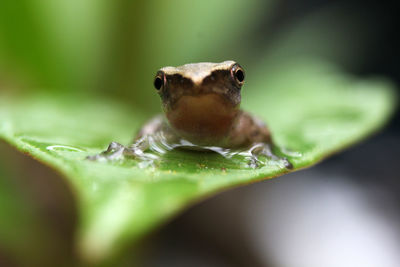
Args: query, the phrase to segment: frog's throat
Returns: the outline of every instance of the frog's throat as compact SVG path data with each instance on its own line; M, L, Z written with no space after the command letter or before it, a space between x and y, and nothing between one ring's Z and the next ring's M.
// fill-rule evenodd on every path
M171 127L175 130L182 136L191 141L197 141L214 139L220 139L227 136L232 128L239 112L238 105L234 106L230 101L226 100L223 96L216 94L203 94L205 95L189 96L182 96L170 110L166 111L166 115Z

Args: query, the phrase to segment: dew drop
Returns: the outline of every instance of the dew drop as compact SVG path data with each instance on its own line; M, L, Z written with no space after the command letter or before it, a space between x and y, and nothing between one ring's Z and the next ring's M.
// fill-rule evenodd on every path
M50 151L62 151L79 152L83 152L85 151L79 148L65 145L51 145L46 147L46 149Z

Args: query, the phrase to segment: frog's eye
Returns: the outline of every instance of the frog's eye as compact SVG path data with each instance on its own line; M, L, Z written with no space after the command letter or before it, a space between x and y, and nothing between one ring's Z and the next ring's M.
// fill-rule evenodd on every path
M245 78L245 73L243 69L240 65L236 64L232 67L231 72L232 77L239 86L243 85Z
M165 79L165 75L163 73L159 72L156 76L154 80L154 87L158 90L160 90L164 85Z

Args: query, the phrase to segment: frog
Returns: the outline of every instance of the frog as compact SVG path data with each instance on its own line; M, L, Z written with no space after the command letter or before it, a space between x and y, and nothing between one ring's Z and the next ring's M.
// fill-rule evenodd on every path
M152 143L161 141L170 149L179 148L194 150L208 150L219 151L240 149L250 151L249 167L257 168L260 164L259 156L264 156L268 159L282 162L287 169L293 169L292 164L284 157L280 157L273 153L274 144L269 128L262 120L240 108L242 88L245 82L245 72L242 66L232 60L228 60L218 63L204 62L187 64L176 67L169 66L161 68L157 71L153 81L154 89L160 97L163 113L152 118L141 127L131 145L127 147L117 142L112 142L104 152L88 158L93 160L101 158L114 159L123 156L142 157L145 151L149 149Z

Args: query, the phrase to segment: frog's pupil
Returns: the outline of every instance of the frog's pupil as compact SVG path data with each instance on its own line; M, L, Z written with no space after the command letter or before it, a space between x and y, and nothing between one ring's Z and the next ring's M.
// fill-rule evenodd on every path
M244 78L244 73L243 71L239 69L239 70L236 71L236 77L239 82L243 82L245 77Z
M160 90L162 86L163 82L161 78L160 77L156 77L154 81L154 87L158 90Z

